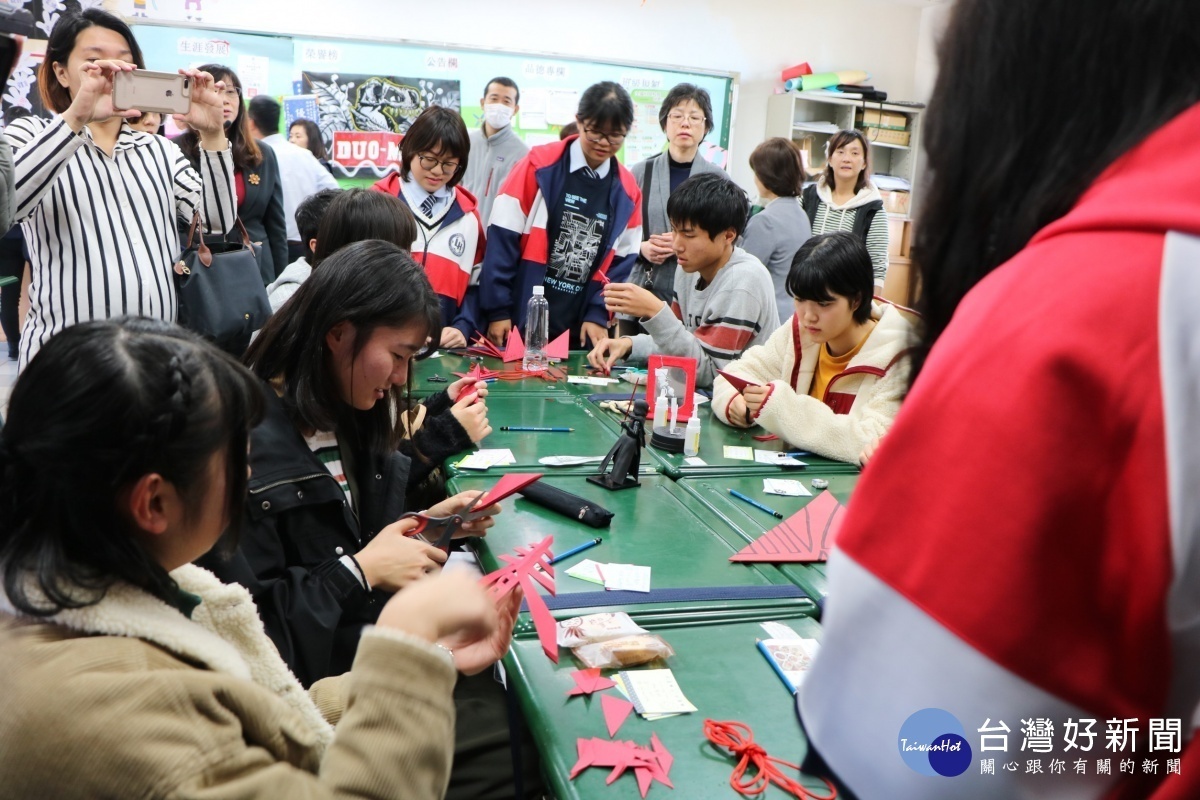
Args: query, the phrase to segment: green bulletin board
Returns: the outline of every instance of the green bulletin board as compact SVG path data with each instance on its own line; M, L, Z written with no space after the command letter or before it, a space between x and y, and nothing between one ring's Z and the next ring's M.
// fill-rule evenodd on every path
M134 30L150 69L167 70L209 62L227 64L237 72L249 96L263 92L282 99L291 112L308 116L317 108L330 146L336 129L342 154L350 153L348 141L355 138L355 156L364 155L368 143L375 160L358 162L356 169L338 168L338 175L349 183L375 179L386 172L401 135L411 121L428 103L458 108L469 128L481 125L480 98L489 79L504 74L517 82L521 90L520 109L513 128L530 146L557 139L560 128L574 117L578 97L588 85L604 80L616 80L629 90L635 104L635 123L618 158L630 165L662 150L666 143L657 119L658 108L672 85L686 81L707 89L713 101L714 129L702 145L701 154L724 166L730 131L732 77L656 67L600 63L554 56L423 46L410 44L263 35L139 23ZM341 103L342 109L334 118L328 114Z

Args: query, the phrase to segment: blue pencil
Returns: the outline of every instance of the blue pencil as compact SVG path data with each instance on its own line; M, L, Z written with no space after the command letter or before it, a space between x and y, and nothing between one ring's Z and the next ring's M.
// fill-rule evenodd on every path
M520 432L573 432L575 428L569 427L550 427L528 426L503 426L499 429L503 431Z
M568 550L552 558L548 563L552 565L567 558L571 557L590 548L598 545L602 542L601 538L597 537L582 544Z
M756 646L764 656L773 670L781 680L792 695L796 694L798 690L793 685L776 661L771 655L765 644L762 640L756 640Z
M779 519L783 519L783 515L780 513L744 494L734 489L728 489L729 493L733 496L746 502Z

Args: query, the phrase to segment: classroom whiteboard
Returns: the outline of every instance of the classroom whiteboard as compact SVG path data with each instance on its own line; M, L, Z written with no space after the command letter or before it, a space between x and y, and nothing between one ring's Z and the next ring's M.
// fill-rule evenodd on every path
M707 89L713 101L714 129L702 146L701 155L725 167L731 122L733 77L651 66L600 63L566 57L426 46L406 43L266 35L138 23L134 31L150 69L171 70L183 66L214 62L232 66L245 86L247 97L263 92L283 100L289 122L298 115L317 119L330 146L338 139L341 151L349 153L349 142L354 141L351 163L338 158L340 178L375 178L387 173L407 125L430 103L458 109L470 129L482 123L481 95L489 79L503 74L520 85L520 110L513 129L531 146L556 139L562 126L573 119L579 95L591 84L604 80L615 80L628 89L635 104L635 123L618 157L628 165L661 151L667 144L658 123L658 108L671 87L684 81ZM336 107L336 114L322 113Z

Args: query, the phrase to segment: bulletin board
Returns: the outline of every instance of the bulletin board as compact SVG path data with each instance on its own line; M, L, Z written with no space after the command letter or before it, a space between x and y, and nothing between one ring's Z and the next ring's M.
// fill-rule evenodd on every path
M136 24L134 30L149 69L167 70L210 62L226 64L237 72L249 97L265 92L283 101L286 125L299 116L315 120L321 128L339 179L374 179L387 173L398 156L399 142L412 120L430 104L458 109L470 129L482 124L481 96L489 79L504 74L520 85L520 110L512 126L529 146L556 140L562 126L573 120L579 96L590 84L614 79L629 90L635 105L635 122L618 157L628 165L661 151L666 143L657 118L659 106L671 87L684 81L706 88L713 100L714 128L701 147L702 156L725 167L731 122L734 77L729 74L707 74L654 66L609 64L555 56L425 46L408 43L263 35L152 24Z

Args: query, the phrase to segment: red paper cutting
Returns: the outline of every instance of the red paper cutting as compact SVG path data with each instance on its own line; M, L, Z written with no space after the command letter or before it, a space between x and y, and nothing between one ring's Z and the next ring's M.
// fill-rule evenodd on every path
M523 360L525 353L525 347L518 329L514 327L509 334L502 360L506 363Z
M612 695L601 695L601 706L610 738L615 735L629 715L634 709L634 705L628 701Z
M549 359L564 360L568 359L569 343L569 332L565 332L547 345L545 349L545 354Z
M740 393L748 386L757 386L762 385L755 382L718 369L716 373L722 377L732 385L734 389Z
M606 779L606 784L611 784L629 768L633 768L641 796L645 798L652 782L656 780L674 789L668 775L673 758L655 735L650 749L629 741L607 741L597 738L577 740L578 760L568 777L574 780L586 767L614 767Z
M481 578L481 582L494 600L498 601L520 584L524 590L525 598L540 642L546 655L554 662L558 664L558 653L555 621L544 601L534 586L534 581L540 584L552 595L556 593L553 568L549 562L552 555L549 549L553 543L553 536L548 536L533 546L517 546L515 556L505 554L499 557L506 565ZM506 476L493 488L494 492L510 476ZM528 474L518 476L527 479ZM509 493L518 489L512 488ZM533 481L525 481L523 485Z
M581 696L614 687L615 683L610 679L602 677L600 668L590 668L571 672L571 676L577 685L567 692L568 696Z
M503 354L495 344L477 331L476 337L467 348L467 352L474 354L498 358L502 358Z
M543 473L510 473L501 477L493 487L487 491L481 500L477 503L477 507L498 503L543 477Z
M834 545L838 531L845 513L845 508L830 491L825 490L801 510L728 559L737 562L825 562Z

